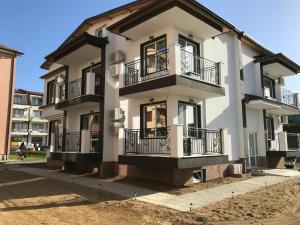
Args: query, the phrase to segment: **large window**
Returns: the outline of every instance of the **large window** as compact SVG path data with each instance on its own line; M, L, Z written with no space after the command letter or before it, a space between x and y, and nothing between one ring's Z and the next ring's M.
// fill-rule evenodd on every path
M23 100L23 96L21 95L14 95L14 104L24 104L25 102Z
M166 35L160 37L143 44L142 45L141 50L142 48L142 67L144 72L141 76L146 75L162 71L167 69L167 40Z
M142 116L141 114L142 131L141 133L143 138L150 138L166 136L167 132L167 106L166 102L161 102L163 103L157 103L146 105L141 106L141 108Z
M13 117L16 118L26 118L25 111L25 109L13 109Z
M38 106L42 105L42 98L40 97L32 97L31 102L32 105Z
M13 123L12 126L13 131L16 132L28 132L28 123Z
M47 104L54 104L55 102L55 80L48 82L47 87Z
M268 98L272 98L274 99L276 98L275 93L275 81L269 78L264 76L263 79L263 83L264 97Z
M38 110L33 110L33 117L39 119L43 118L42 117L42 111Z
M44 130L44 125L42 124L32 124L32 131L41 132L45 131Z
M274 121L272 117L266 117L266 121L267 135L267 139L270 140L275 140L274 124Z

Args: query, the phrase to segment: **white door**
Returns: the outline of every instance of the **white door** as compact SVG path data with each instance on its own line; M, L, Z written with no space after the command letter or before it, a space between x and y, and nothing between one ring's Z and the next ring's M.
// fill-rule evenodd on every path
M257 133L253 132L254 133L249 133L249 138L248 155L248 167L251 168L256 168L258 165L258 156L257 139Z

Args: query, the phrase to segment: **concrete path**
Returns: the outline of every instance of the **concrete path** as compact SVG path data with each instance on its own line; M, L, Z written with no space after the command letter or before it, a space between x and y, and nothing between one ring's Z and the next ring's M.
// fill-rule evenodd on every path
M239 195L259 189L291 179L290 177L278 176L265 176L257 177L243 181L224 185L192 193L190 193L179 196L158 192L147 189L129 185L117 183L110 181L106 181L98 179L56 172L55 171L35 168L18 165L9 164L4 166L7 169L33 174L39 176L76 184L113 193L128 198L136 198L138 200L175 209L184 212L190 210L190 206L193 209L209 205L233 196ZM0 164L3 171L3 165Z
M276 176L293 177L300 177L300 172L296 170L286 169L266 169L268 170L263 170L260 172L264 175L271 175Z

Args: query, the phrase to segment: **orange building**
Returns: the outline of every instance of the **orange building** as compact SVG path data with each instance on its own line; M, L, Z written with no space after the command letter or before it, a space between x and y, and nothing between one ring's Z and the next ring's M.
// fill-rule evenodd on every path
M14 88L16 61L16 57L22 55L23 53L13 49L4 46L0 44L0 73L1 77L0 82L0 103L1 107L0 114L0 160L4 160L7 159L9 148L10 132L12 108Z

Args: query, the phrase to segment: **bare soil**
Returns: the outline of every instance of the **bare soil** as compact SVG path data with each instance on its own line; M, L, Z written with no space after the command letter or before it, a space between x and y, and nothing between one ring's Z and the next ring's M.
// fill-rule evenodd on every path
M176 188L173 186L160 183L143 180L133 178L123 177L119 177L113 180L116 182L126 184L134 185L140 187L149 189L160 192L164 192L170 194L177 195L181 195L194 192L203 190L219 186L236 182L245 180L250 179L253 177L249 175L241 177L227 177L215 179L204 183L200 183L194 184L190 186L178 187Z
M215 225L228 224L264 224L281 225L286 224L300 225L300 180L293 180L264 189L230 199L190 212L184 213L166 208L132 200L124 199L119 196L105 192L88 188L75 184L71 184L35 176L24 173L0 169L0 225L25 225L29 224L36 225L44 224L63 225L67 224L78 225L86 224L91 225L102 224L106 225L117 224L127 225L132 224L172 224L176 225L195 224Z

